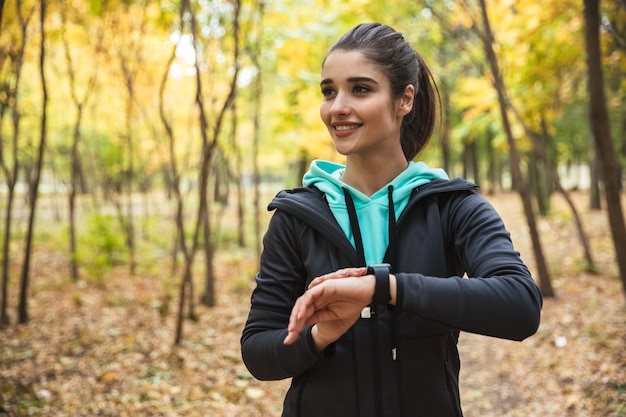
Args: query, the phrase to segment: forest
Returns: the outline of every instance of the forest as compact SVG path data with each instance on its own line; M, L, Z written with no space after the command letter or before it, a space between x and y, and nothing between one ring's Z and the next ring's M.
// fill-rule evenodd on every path
M416 0L299 0L0 0L0 416L279 416L287 381L261 383L251 378L241 360L239 344L270 213L266 205L279 190L300 185L303 174L315 158L342 163L319 116L321 63L335 39L359 22L381 21L400 31L428 62L439 87L442 115L432 143L417 159L473 182L501 214L524 261L528 264L545 298L538 334L520 344L464 333L461 338L463 408L469 416L626 416L626 228L624 218L626 166L626 0Z

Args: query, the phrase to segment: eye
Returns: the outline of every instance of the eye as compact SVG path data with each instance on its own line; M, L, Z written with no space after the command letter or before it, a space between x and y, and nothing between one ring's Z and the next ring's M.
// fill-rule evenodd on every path
M365 94L371 91L372 90L368 87L363 85L355 85L352 90L354 94Z
M336 94L334 89L327 87L321 89L321 92L324 98L327 99L334 97Z

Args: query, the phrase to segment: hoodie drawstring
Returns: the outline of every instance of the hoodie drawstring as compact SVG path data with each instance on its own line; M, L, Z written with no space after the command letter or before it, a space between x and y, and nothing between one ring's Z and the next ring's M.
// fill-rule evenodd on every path
M352 233L354 237L356 251L357 253L357 260L358 266L366 266L364 250L362 238L359 225L355 207L353 200L348 189L346 188L342 188L345 197L347 210L348 212Z
M346 199L346 207L348 211L348 217L350 220L350 228L354 237L354 245L356 249L358 266L366 266L365 255L365 251L363 248L363 240L354 202L347 188L343 187L343 194ZM398 232L396 229L396 213L393 201L393 187L391 184L387 189L387 194L389 205L388 223L389 227L388 234L389 239L386 256L387 262L391 265L390 272L395 271L398 242ZM395 362L397 359L398 348L397 333L397 324L394 316L392 314L390 322L391 352L391 357ZM369 318L370 314L364 315L360 317ZM372 326L378 326L373 321Z
M389 209L388 218L388 255L389 263L391 266L391 272L393 272L396 259L397 238L395 210L393 198L393 186L389 184L388 191L388 211Z
M366 266L365 256L363 242L355 206L348 188L342 188L345 197L351 230L354 238L358 266ZM387 257L391 266L391 271L393 271L395 262L397 243L396 221L395 210L393 199L393 185L388 186L388 244Z

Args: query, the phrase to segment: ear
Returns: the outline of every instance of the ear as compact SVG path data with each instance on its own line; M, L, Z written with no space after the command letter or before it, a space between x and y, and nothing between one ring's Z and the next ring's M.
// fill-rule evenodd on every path
M412 110L414 102L415 88L413 85L409 84L405 88L404 92L402 96L399 100L398 114L403 117L409 113Z

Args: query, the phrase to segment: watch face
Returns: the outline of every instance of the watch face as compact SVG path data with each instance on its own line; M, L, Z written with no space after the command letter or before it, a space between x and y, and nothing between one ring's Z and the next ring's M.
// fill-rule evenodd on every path
M367 267L367 270L368 274L374 274L377 269L381 269L386 268L387 272L389 272L391 267L391 265L387 263L383 263L379 264L372 264Z

